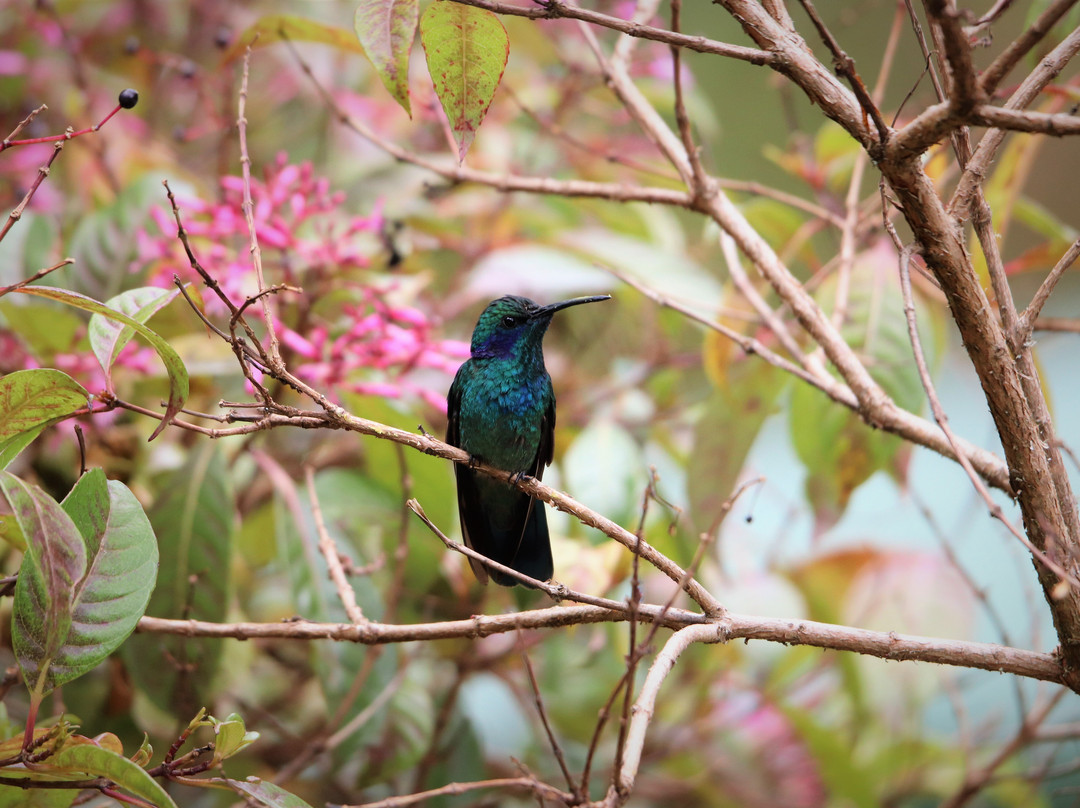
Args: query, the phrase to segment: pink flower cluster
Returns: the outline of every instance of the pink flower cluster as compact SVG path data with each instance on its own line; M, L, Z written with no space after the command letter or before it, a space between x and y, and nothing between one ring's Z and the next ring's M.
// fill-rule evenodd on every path
M422 312L412 307L388 305L374 288L369 287L363 291L367 299L364 303L343 305L343 315L350 324L336 336L325 324L315 325L305 336L283 325L278 328L279 338L301 361L296 374L323 390L349 389L362 394L396 398L405 393L417 395L430 404L445 411L445 394L413 379L416 371L431 369L452 375L469 352L468 345L458 341L433 339L431 323ZM368 379L362 371L374 369L385 372L384 380Z
M348 272L368 267L369 257L352 243L353 238L364 231L378 233L384 225L380 210L368 217L354 217L343 221L334 215L345 200L344 192L331 192L328 179L316 178L311 164L291 165L283 152L265 171L263 179L251 178L253 217L266 270L280 269L280 276L267 281L299 285L335 274L342 277ZM243 211L243 182L237 175L221 178L221 200L212 202L196 198L184 198L179 203L183 224L197 252L201 264L211 272L229 298L239 304L258 290L248 248L248 230ZM156 262L156 278L160 285L171 286L174 272L185 280L202 285L199 276L188 264L175 234L176 228L171 211L157 207L151 212L162 234L144 237L140 242L142 262ZM208 295L207 304L210 311L222 314L224 307L216 298Z
M283 283L303 289L302 298L285 290L272 298L275 327L294 373L330 395L343 390L387 397L413 395L444 409L445 374L452 374L469 351L466 343L436 339L434 324L424 312L404 302L402 286L393 276L378 275L368 269L371 257L383 248L379 235L385 227L380 204L369 217L341 215L345 194L331 191L328 180L315 176L312 164L291 165L283 153L251 185L254 218L267 284ZM243 211L243 184L240 177L230 176L222 179L220 202L184 198L180 206L182 221L200 261L230 299L238 306L258 290L248 248L249 234ZM171 211L157 208L153 214L162 234L141 238L141 266L152 265L152 283L171 285L174 274L201 287L202 282L188 262L175 235L176 228ZM208 314L224 315L225 305L212 294L205 295ZM260 308L249 308L254 321Z

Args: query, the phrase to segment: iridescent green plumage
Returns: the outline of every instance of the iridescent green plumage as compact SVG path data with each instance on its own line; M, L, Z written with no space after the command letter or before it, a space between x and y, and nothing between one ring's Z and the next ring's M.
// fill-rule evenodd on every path
M508 296L492 301L481 315L473 332L470 358L461 366L449 390L447 442L468 452L475 460L512 472L542 478L544 467L552 462L555 399L542 354L543 337L554 313L566 307L609 298L605 296L573 299L543 307L524 297ZM516 488L457 463L458 499L463 536L468 546L487 557L542 581L552 577L553 567L544 506ZM484 583L489 575L496 583L510 587L519 581L470 559L475 575Z

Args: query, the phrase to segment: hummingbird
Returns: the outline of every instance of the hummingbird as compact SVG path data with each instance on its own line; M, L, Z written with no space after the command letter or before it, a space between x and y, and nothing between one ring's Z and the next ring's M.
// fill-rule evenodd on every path
M556 413L552 382L544 364L542 341L554 314L572 306L611 299L609 294L565 300L544 306L521 296L504 296L489 303L480 316L472 334L470 356L459 369L449 390L447 442L469 453L471 459L512 473L541 479L545 467L552 462ZM465 544L483 555L539 580L549 580L554 572L544 504L508 484L458 462L455 466L461 527ZM486 583L489 576L500 586L515 586L519 581L470 558L470 564L480 583Z

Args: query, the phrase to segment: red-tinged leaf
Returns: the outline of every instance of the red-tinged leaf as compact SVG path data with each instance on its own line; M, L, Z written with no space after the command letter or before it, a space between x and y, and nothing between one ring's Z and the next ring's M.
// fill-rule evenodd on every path
M88 406L89 394L81 385L65 373L54 369L42 368L12 372L0 379L0 468L6 467L47 425L57 422Z
M274 784L256 777L249 777L244 781L222 778L214 778L208 782L230 788L243 797L248 804L266 806L270 808L312 808L309 804L299 797Z
M242 33L226 51L223 56L223 62L227 64L243 54L249 45L253 50L287 40L316 42L330 45L338 49L359 53L364 53L354 36L346 30L301 17L283 14L263 16Z
M15 594L12 622L12 641L26 684L39 698L53 689L57 683L51 680L50 666L61 653L71 629L75 587L85 574L87 566L86 548L78 528L61 506L39 488L5 472L0 474L0 491L18 522L27 543L27 551L20 568Z
M420 21L420 35L434 87L449 121L459 148L459 160L463 160L487 111L502 77L509 56L509 39L502 22L490 11L443 0L439 0L429 6Z
M26 540L27 548L16 585L12 633L15 652L29 686L44 693L89 671L115 650L130 634L143 613L156 579L158 552L151 526L135 496L119 482L109 482L99 468L82 476L62 504L58 504L41 490L7 473L0 475L0 489Z
M409 58L418 20L418 0L361 0L354 15L354 25L359 41L385 87L411 117L411 109L408 82Z

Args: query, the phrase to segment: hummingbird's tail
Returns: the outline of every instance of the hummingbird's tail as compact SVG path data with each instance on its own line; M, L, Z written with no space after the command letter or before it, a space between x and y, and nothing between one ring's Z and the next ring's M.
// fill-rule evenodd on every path
M546 518L546 510L543 502L534 499L516 554L507 559L497 558L495 559L520 572L538 580L546 581L553 577L553 561ZM518 580L498 571L489 569L488 574L495 583L504 586L524 585Z

